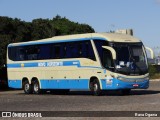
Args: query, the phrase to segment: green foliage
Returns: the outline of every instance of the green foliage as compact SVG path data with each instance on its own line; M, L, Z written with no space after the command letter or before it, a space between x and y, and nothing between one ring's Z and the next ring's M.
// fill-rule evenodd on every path
M47 19L36 19L34 20L33 20L31 24L32 24L32 31L31 36L32 40L35 40L40 39L47 38L55 36L55 30L52 26L51 21Z
M6 54L7 46L9 43L18 42L23 42L27 41L36 40L47 38L59 35L77 34L80 33L89 33L94 32L94 29L88 25L86 24L81 24L73 22L65 18L66 17L62 18L61 16L57 15L56 17L50 20L48 19L35 19L31 22L26 22L16 18L15 19L11 18L5 17L0 16L0 70L6 62Z
M157 70L155 65L149 65L149 72L151 79L154 79L158 77L159 76L160 78L160 75L157 74Z
M56 32L55 34L56 36L58 35L62 35L75 34L86 33L90 33L94 32L94 29L88 25L86 24L81 24L73 22L69 20L64 17L65 18L61 18L58 14L56 17L51 20L51 23Z
M160 74L157 69L156 66L157 65L149 65L149 70L150 78L153 79L160 79Z

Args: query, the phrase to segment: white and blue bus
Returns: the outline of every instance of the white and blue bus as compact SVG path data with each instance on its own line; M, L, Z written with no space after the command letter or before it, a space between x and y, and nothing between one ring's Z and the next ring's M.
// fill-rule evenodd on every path
M62 36L58 36L46 39L34 41L8 44L7 61L8 82L9 88L23 89L26 94L33 93L37 94L44 90L61 90L68 91L72 89L77 90L81 89L84 90L90 90L95 95L99 95L104 90L121 90L123 94L129 94L131 89L147 89L149 86L149 77L147 59L145 49L142 42L138 39L133 36L115 33L89 33L85 34L81 34Z

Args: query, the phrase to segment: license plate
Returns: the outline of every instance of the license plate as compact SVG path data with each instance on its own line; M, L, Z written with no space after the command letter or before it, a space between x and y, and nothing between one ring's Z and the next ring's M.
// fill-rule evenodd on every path
M137 84L133 84L133 87L139 87L139 85Z

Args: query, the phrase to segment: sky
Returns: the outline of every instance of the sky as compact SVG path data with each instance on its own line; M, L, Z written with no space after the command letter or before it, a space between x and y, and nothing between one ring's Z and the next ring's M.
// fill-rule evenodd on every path
M145 46L151 47L155 50L160 52L160 0L0 0L0 16L6 16L14 18L18 18L25 21L31 21L38 18L46 18L51 19L57 15L57 14L63 17L65 17L72 21L82 23L88 24L93 27L96 32L107 32L111 30L124 29L133 29L134 32L134 36L142 40Z

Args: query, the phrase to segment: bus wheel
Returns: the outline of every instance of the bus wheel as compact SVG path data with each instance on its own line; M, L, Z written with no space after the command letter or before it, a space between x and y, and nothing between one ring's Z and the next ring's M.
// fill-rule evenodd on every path
M101 95L101 92L100 85L97 79L96 79L91 82L90 83L90 89L93 94L93 95L97 96Z
M122 95L129 95L131 91L130 89L123 89L125 90L121 90Z
M40 94L41 91L40 88L38 81L34 81L33 84L33 93L36 94Z
M24 93L27 94L31 94L32 92L32 88L28 81L26 81L28 80L24 81L23 87L24 89Z

